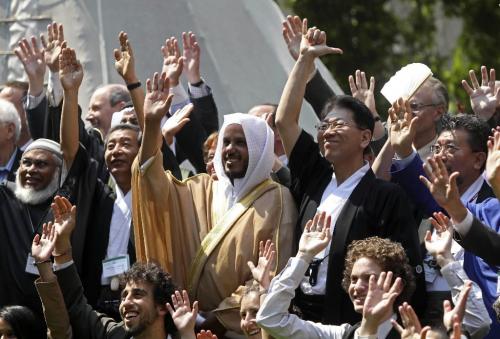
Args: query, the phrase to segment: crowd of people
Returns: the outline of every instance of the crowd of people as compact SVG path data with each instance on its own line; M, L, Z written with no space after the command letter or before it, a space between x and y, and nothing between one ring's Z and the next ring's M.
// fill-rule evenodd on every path
M10 338L394 338L500 338L499 266L500 253L500 83L495 81L495 70L481 66L481 84L472 70L462 84L471 101L472 113L459 115L449 111L449 97L444 83L430 76L412 96L392 102L387 121L382 121L375 104L375 79L356 69L349 80L351 95L335 95L314 65L317 57L344 52L328 45L325 33L297 16L289 16L282 22L284 42L295 62L278 103L270 103L264 98L246 113L226 114L219 128L218 111L211 88L200 72L201 50L194 32L182 32L182 38L169 37L162 46L163 66L142 84L136 73L133 46L126 33L120 32L114 54L116 70L124 83L100 85L92 95L85 114L77 97L85 72L60 23L51 23L40 37L23 38L14 50L29 80L7 82L0 91L0 251L0 336ZM309 134L298 123L304 98L313 107L318 119L316 137Z

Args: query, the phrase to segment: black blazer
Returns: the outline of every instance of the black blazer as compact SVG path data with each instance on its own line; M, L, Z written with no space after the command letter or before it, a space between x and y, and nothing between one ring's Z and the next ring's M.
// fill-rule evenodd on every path
M325 301L325 309L322 315L322 323L338 325L345 323L353 324L360 320L360 315L355 313L351 302L346 292L341 288L347 246L353 241L373 236L377 236L401 243L405 249L410 263L414 269L417 285L417 290L411 303L418 310L423 308L425 300L425 285L416 224L411 214L408 200L404 192L397 185L376 179L373 173L370 169L355 188L342 210L335 226L329 260ZM322 194L331 180L333 171L330 163L319 154L318 146L307 133L302 132L292 152L289 162L289 166L292 176L292 193L299 208L299 219L296 231L298 239L307 221L313 218L321 201Z
M20 160L22 156L23 152L20 148L16 148L15 152L15 156L13 164L8 174L7 179L8 181L15 182L16 178L16 174L20 164Z
M463 237L456 231L454 233L454 238L464 249L481 258L491 265L500 265L500 235L492 229L479 221L475 216L471 227L467 234Z

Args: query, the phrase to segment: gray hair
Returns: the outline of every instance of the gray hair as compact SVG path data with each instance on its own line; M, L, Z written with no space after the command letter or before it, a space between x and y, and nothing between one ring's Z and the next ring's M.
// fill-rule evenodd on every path
M10 102L4 99L0 99L0 123L10 123L14 124L15 128L15 142L17 142L19 138L21 130L21 121L18 113L14 105Z
M448 112L449 104L449 97L448 92L445 86L441 81L434 77L430 77L425 83L425 86L431 90L433 103L436 104L443 105L445 109L445 113Z
M109 94L110 106L114 106L120 102L124 102L126 103L132 100L131 99L128 89L125 86L121 85L108 85L110 86L109 90Z

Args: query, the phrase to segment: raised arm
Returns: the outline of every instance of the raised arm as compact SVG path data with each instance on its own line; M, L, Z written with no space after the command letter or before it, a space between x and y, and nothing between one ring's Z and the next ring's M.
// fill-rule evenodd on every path
M79 146L79 140L78 91L83 78L83 69L79 61L77 60L75 50L70 48L63 48L59 59L60 67L59 73L64 92L62 113L60 131L60 138L61 148L66 165L70 168L78 150Z
M474 70L470 70L469 73L471 84L470 86L466 80L462 80L462 86L469 96L472 109L477 116L486 121L490 120L495 114L498 107L500 107L500 87L495 89L495 69L491 68L488 78L488 72L486 66L481 66L481 83L480 85L477 79Z
M343 52L339 49L326 46L326 36L325 32L312 28L308 29L307 24L307 18L302 21L302 37L299 55L285 86L279 103L276 115L276 125L281 136L286 154L289 158L301 131L298 120L308 78L311 73L314 69L314 59L323 55L335 53L336 54Z
M138 122L141 130L144 130L144 113L143 109L144 105L145 95L140 82L136 75L134 53L126 32L121 31L118 36L120 45L120 50L116 49L114 50L115 64L115 68L126 84L131 97Z
M31 253L34 259L41 277L35 281L37 290L43 306L44 315L48 330L48 338L53 339L67 339L72 338L72 330L70 325L69 316L65 306L63 296L52 268L52 263L50 259L52 253L57 239L56 227L51 223L43 225L43 232L42 236L36 234L32 244Z
M487 179L493 190L497 198L500 199L500 128L497 128L492 136L488 142L488 155L486 165L486 175Z
M377 140L381 138L385 135L385 129L381 122L380 117L377 112L376 107L374 95L375 87L375 79L372 75L368 86L366 75L364 71L356 70L354 76L350 75L348 79L349 84L351 92L353 97L363 102L370 110L375 120L375 124L372 139Z
M14 52L21 62L28 77L29 86L28 95L36 97L42 94L46 65L44 55L44 50L39 48L36 37L31 37L30 41L24 38L19 42L18 47L14 49Z
M165 73L159 74L155 73L152 80L148 78L146 83L147 91L144 104L145 124L143 139L140 151L139 152L139 163L142 164L147 160L155 155L161 146L161 137L160 126L162 118L163 118L169 110L173 95L169 95L169 81Z

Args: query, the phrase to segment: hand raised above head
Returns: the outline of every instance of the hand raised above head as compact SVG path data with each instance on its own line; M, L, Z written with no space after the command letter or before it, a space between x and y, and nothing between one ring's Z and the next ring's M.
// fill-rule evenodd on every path
M418 117L413 115L408 101L400 97L389 109L388 113L390 121L390 141L396 153L402 158L404 158L410 155L412 151L412 144L416 134L416 125L418 122Z
M406 301L403 305L399 306L399 311L402 321L402 326L398 324L396 320L391 320L392 325L400 334L402 339L422 339L426 338L426 334L431 328L427 326L423 328L422 327L417 315L413 309Z
M152 80L148 78L146 82L146 87L147 91L144 104L144 112L146 120L154 120L159 122L165 116L168 111L170 107L171 101L173 96L169 94L169 80L164 72L161 76L157 73L154 73Z
M179 79L182 73L183 69L184 59L180 56L180 52L177 39L174 37L166 39L165 44L161 47L161 51L163 55L164 59L162 71L162 74L165 73L170 82L170 86L173 87L177 86L179 83Z
M424 170L428 178L420 176L420 180L425 184L438 204L444 208L447 209L450 204L460 200L460 197L456 180L459 174L458 172L451 173L451 175L448 174L448 171L442 160L439 156L436 156L428 158L428 165L424 165Z
M470 86L466 80L462 80L462 86L469 96L472 109L476 115L485 120L488 120L495 114L496 110L500 105L500 87L495 89L495 69L491 67L488 79L488 72L486 66L481 66L481 74L482 80L480 85L474 71L470 69L469 74L471 84Z
M50 70L50 71L54 73L59 71L59 56L61 53L63 48L66 48L66 43L64 39L64 32L63 25L53 22L47 26L47 40L43 34L40 34L40 38L44 49L44 54L45 62Z
M201 82L200 69L200 60L201 50L199 45L197 41L196 35L191 31L187 33L185 32L182 33L183 52L183 56L185 67L185 72L187 79L190 84L195 84Z
M314 58L329 54L342 54L343 52L341 49L327 46L326 41L326 33L314 27L312 28L308 28L308 23L305 17L302 22L302 37L300 45L300 55L306 57L315 59Z
M121 31L118 36L120 45L120 50L114 49L115 64L115 68L120 76L121 76L128 85L137 81L135 70L135 60L133 50L126 32Z
M43 231L42 235L36 234L33 240L31 249L31 253L36 262L39 263L49 260L56 244L57 236L56 228L54 226L51 222L43 224Z
M196 335L196 339L217 339L218 337L209 330L208 331L202 330Z
M54 217L54 227L57 233L57 240L55 250L59 253L66 251L70 241L71 235L75 227L76 223L76 206L72 206L68 199L64 197L59 196L55 196L51 207Z
M302 36L302 21L299 16L294 16L288 15L286 19L282 23L282 28L283 38L288 48L290 54L294 60L298 59L300 52L300 47Z
M299 243L299 248L297 256L300 257L309 262L313 259L315 255L322 251L329 243L331 239L330 227L331 223L331 216L326 216L326 212L317 212L313 219L308 221L302 234Z
M30 87L29 92L32 95L39 95L43 90L43 84L46 66L44 54L44 50L39 48L36 37L31 37L29 42L25 37L18 43L18 47L14 48L14 52L21 62L28 77Z
M65 91L77 91L81 84L84 75L82 66L76 56L75 50L70 48L64 48L61 53L59 57L59 73L60 79L62 86Z
M351 92L353 97L359 100L365 104L370 110L373 114L377 114L375 103L374 93L375 87L375 80L374 76L370 77L370 83L368 87L366 75L364 71L356 70L354 76L350 75L348 79Z
M162 134L167 138L167 142L170 146L171 142L170 139L174 137L190 120L189 117L193 110L194 106L191 102L177 111L163 124L162 129Z
M262 241L259 242L259 256L258 261L256 266L250 261L247 263L252 273L254 280L258 282L261 287L267 290L269 287L271 280L271 271L275 264L275 257L276 253L275 246L270 238L265 243Z

